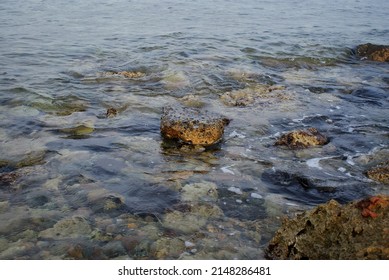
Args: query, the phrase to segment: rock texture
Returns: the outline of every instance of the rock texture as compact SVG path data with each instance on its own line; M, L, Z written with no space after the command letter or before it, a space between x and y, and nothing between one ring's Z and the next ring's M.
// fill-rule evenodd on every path
M373 180L386 184L389 184L389 161L375 167L371 169L366 172L367 177L368 177Z
M356 51L357 55L363 59L366 59L381 62L389 62L389 46L385 45L376 45L369 43L365 44L364 44L357 46Z
M224 133L225 126L229 124L230 120L221 116L205 111L193 108L181 107L180 106L174 107L164 107L161 119L161 133L165 138L178 140L188 144L207 146L212 145L220 141Z
M145 76L145 73L144 73L137 71L108 71L101 74L104 76L120 76L125 78L134 79L141 78Z
M320 205L312 210L299 215L294 219L288 219L284 221L282 227L278 230L273 238L270 242L266 251L267 258L272 259L329 259L333 260L344 259L389 259L389 196L374 196L357 202L353 202L343 206L333 200L325 204Z
M109 118L113 118L113 117L117 116L118 112L117 109L111 107L107 109L106 113L106 117Z
M256 104L273 103L278 103L285 100L290 100L292 97L285 92L285 86L256 84L256 85L249 86L243 89L227 92L221 95L220 98L223 103L228 106L236 106L243 107Z
M275 143L275 145L281 145L286 146L292 149L306 148L312 146L324 145L328 143L328 138L322 134L315 128L309 128L306 130L299 130L290 132L282 135Z

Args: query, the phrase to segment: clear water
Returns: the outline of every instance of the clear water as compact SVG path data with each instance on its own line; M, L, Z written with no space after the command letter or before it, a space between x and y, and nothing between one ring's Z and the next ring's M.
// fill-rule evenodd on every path
M0 7L0 259L132 258L137 259L217 258L264 259L263 249L280 223L280 217L307 209L333 198L342 203L376 193L388 193L387 186L368 180L364 175L365 169L387 159L389 152L389 64L357 60L352 51L356 45L364 43L389 44L389 2L385 0L241 1L160 1L90 0L86 1L54 0L2 1ZM220 113L232 119L220 146L206 150L167 145L160 136L159 125L162 106L181 103L189 96L208 110ZM254 86L258 84L284 85L287 98L282 100L272 97L247 107L227 107L219 97L225 93ZM272 146L278 136L286 131L314 126L331 139L324 147L293 151ZM217 187L217 197L184 200L185 186L199 183ZM135 79L106 75L106 71L138 71L144 75ZM117 117L105 118L106 110L111 107L118 109Z

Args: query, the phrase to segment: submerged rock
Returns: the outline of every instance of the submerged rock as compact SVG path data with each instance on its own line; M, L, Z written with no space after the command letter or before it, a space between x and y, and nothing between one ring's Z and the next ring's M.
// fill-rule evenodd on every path
M367 177L371 179L385 184L389 184L389 161L375 167L371 169L366 172Z
M200 108L205 106L205 101L201 100L202 99L198 96L191 94L189 94L179 99L179 102L183 104L184 106L189 107Z
M43 112L54 115L61 116L68 116L74 113L79 112L85 112L88 108L89 104L84 100L76 96L70 95L71 96L60 97L53 100L50 98L40 98L33 101L31 106L36 109Z
M88 221L82 217L76 216L71 218L66 218L57 222L53 227L42 231L39 233L39 237L45 239L65 239L70 238L89 237L92 231L92 229Z
M205 111L201 111L198 109L182 107L173 107L170 106L163 109L163 114L161 118L161 133L165 138L178 140L188 144L207 146L217 143L221 140L224 133L225 126L229 124L230 120L221 116Z
M185 250L185 245L184 241L183 241L178 238L174 238L162 237L152 244L150 250L151 248L151 254L157 259L173 259L171 258L177 259Z
M183 213L179 211L173 211L166 214L163 219L162 224L164 228L169 229L186 234L191 234L196 232L200 230L204 226L208 223L206 218L198 215L189 214L187 213Z
M248 106L260 102L278 102L284 100L288 100L292 98L284 92L284 86L268 85L258 84L243 89L227 92L220 96L221 101L228 106Z
M181 209L183 211L174 210L170 212L165 214L162 221L162 226L166 229L185 234L192 234L199 231L208 223L210 219L214 219L219 218L223 215L223 211L219 207L215 205L199 203L184 204L178 205L176 206Z
M0 190L3 187L7 187L13 184L17 180L20 175L14 172L10 172L8 173L0 174Z
M85 123L77 125L78 126L65 128L58 130L62 133L64 133L68 135L68 138L75 139L86 137L92 133L93 133L95 129L93 123L89 122L85 122Z
M16 163L15 166L16 168L20 168L37 165L43 164L45 162L45 158L47 155L48 151L40 150L41 151L36 151L30 152L24 156L24 158Z
M108 76L120 76L126 78L135 79L140 78L145 76L145 73L138 71L106 71L108 72L104 72L103 71L102 76L110 77Z
M309 128L306 130L299 130L290 132L283 135L275 142L275 145L281 145L286 146L292 149L306 148L312 146L324 145L329 142L327 137L322 134L315 128Z
M197 183L189 184L185 185L182 189L182 193L181 197L183 201L216 201L218 197L217 188L217 187L214 183L210 182L200 182L202 183Z
M381 62L389 62L389 46L387 45L377 45L369 43L365 44L364 44L357 46L356 51L357 55L363 59L366 59Z
M389 259L389 196L374 196L358 202L353 202L343 206L332 200L300 215L293 219L286 219L269 244L266 251L267 258L274 259Z
M84 242L76 244L71 244L67 250L67 254L66 259L85 260L100 260L107 259L107 258L103 253L102 249L98 246L95 245L90 242L84 241Z

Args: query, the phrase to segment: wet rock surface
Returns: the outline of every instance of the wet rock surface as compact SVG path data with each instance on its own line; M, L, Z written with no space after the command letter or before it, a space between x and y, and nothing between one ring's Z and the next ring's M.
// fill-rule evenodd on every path
M0 174L0 188L3 188L8 187L14 183L20 175L19 175L15 172L8 172L10 173L6 173Z
M106 117L109 118L113 118L113 117L117 116L118 112L117 109L111 107L107 109L106 113Z
M357 55L363 59L366 59L379 62L389 62L389 45L377 45L369 43L365 44L364 44L357 46L356 51Z
M132 79L135 79L140 78L145 76L145 73L138 71L108 71L100 74L101 76L108 77L116 76L121 77Z
M313 146L319 146L327 144L329 141L327 137L319 132L316 128L309 128L306 130L299 130L290 132L282 135L275 143L276 146L286 146L292 149L298 149L305 148Z
M385 163L379 165L373 168L372 168L366 172L367 177L378 182L380 182L384 184L389 184L389 162L385 162Z
M177 107L168 106L163 109L163 113L161 119L161 132L164 137L168 139L173 139L182 141L183 143L196 145L209 146L218 143L223 137L225 126L229 124L230 120L222 116L211 113L212 112L202 111L198 109L182 107L177 106Z
M267 258L274 259L389 259L389 196L382 195L368 198L342 206L334 200L330 200L328 203L320 205L310 211L305 212L292 219L286 219L269 244L266 251Z

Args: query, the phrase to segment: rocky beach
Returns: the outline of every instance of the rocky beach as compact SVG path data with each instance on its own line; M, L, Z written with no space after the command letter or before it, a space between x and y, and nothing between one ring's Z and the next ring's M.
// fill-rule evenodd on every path
M285 1L279 6L272 2L212 3L202 1L185 4L175 0L164 3L149 1L130 4L123 0L110 4L97 0L92 10L58 0L52 6L38 1L22 6L8 0L0 5L3 30L0 45L0 124L0 259L168 260L221 259L389 259L389 233L389 43L387 25L384 21L386 2L367 6L361 2L348 0L349 10L315 1L309 11L298 1ZM296 16L287 12L296 9ZM352 15L360 15L358 22Z

